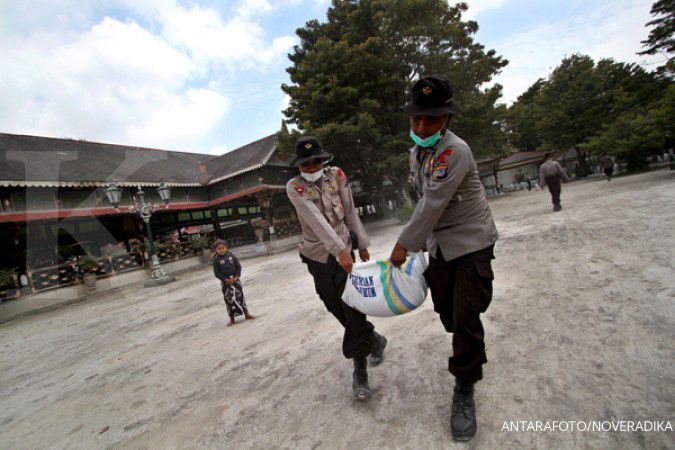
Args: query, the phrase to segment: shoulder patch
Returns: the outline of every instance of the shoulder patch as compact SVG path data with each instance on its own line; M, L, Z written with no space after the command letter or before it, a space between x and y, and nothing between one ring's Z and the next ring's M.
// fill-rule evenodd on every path
M305 187L301 185L295 185L294 188L298 194L303 195L304 193Z
M451 155L452 154L452 150L451 148L447 148L438 158L438 163L445 163L447 159L447 157Z
M343 178L345 177L343 172L342 169L338 168L337 169L337 175L339 178Z

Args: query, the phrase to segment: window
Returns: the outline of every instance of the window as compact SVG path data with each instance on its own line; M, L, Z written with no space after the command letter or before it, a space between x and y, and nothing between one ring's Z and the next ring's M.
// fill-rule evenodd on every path
M227 208L222 208L224 209L219 209L217 212L218 217L227 217L229 214L230 216L230 210Z
M248 208L246 207L239 207L238 210L238 214L241 215L247 215L248 213Z
M187 222L191 220L189 212L181 212L179 213L178 214L178 220L181 222Z
M192 218L195 220L203 220L204 218L204 212L202 211L193 211L192 214Z
M95 221L80 222L78 226L81 233L87 233L96 232L102 229L99 222L95 220Z
M161 218L161 223L165 223L166 224L175 222L175 219L173 214L165 214L160 216Z
M250 207L248 208L248 212L249 214L253 214L261 212L261 210L259 206L254 206L256 207Z
M206 210L205 212L204 210L205 217L210 219L212 216L211 210Z

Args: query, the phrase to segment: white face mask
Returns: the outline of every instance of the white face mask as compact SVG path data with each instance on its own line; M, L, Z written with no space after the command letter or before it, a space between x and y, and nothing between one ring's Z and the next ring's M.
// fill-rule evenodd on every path
M301 172L301 177L309 182L316 182L323 176L324 170L322 169L312 173Z

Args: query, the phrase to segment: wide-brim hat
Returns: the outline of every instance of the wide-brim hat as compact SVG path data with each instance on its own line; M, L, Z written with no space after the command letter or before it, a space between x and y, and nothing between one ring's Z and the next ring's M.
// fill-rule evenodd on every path
M296 156L290 163L293 168L297 167L311 160L325 160L329 161L333 159L333 155L325 151L316 137L310 136L300 138L296 142Z
M454 115L460 115L462 110L453 98L453 92L452 87L449 81L442 77L433 75L421 77L412 87L409 101L399 109L411 116L423 115L430 116L440 116L449 114Z

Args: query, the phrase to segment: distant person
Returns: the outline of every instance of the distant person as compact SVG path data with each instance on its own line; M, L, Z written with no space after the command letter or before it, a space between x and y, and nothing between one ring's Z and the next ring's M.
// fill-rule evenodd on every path
M553 208L554 211L559 211L562 209L560 200L561 188L561 181L569 181L569 178L565 171L559 163L559 162L550 157L543 163L540 168L539 183L541 188L547 185L552 198Z
M608 154L606 153L600 158L599 163L602 170L606 176L608 182L611 181L614 169L614 159Z
M247 321L256 318L249 313L244 297L243 288L240 280L242 268L236 256L229 252L229 246L227 242L219 239L214 242L213 247L216 253L213 265L213 270L215 275L221 282L223 295L230 321L228 326L235 325L235 317L243 314Z
M301 259L314 279L315 289L326 308L344 327L342 350L344 357L353 360L354 367L352 388L354 397L362 401L371 397L371 391L368 383L367 360L369 356L371 367L383 362L387 339L374 331L374 327L364 314L345 304L341 298L354 262L353 249L357 247L362 261L368 261L370 257L368 250L369 240L355 207L350 184L346 176L340 168L326 166L333 156L324 150L316 137L308 136L296 140L296 157L290 165L299 169L300 174L289 181L286 187L287 194L296 211L302 230L302 239L299 248ZM350 237L351 230L357 238L358 245Z

